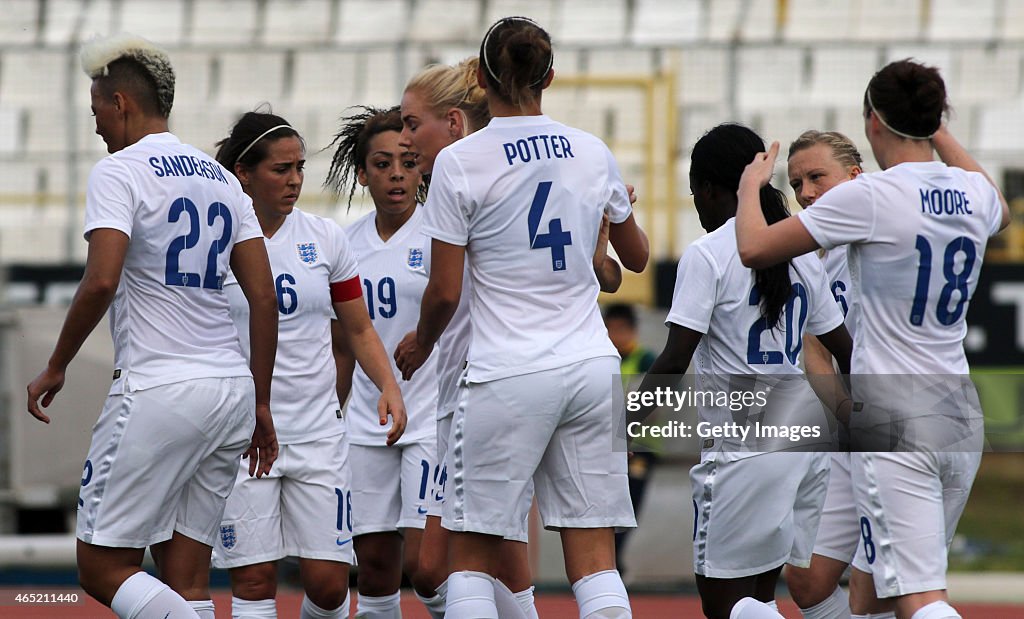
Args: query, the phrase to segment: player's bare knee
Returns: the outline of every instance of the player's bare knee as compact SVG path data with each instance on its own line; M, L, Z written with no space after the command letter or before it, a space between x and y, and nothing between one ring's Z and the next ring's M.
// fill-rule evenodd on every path
M271 599L276 596L276 566L272 563L247 566L230 570L231 588L234 596L244 600L258 600Z
M730 614L733 601L726 603L721 600L708 599L711 596L702 596L701 601L702 611L707 619L730 619Z
M305 595L317 606L326 610L330 610L337 609L343 602L348 591L348 586L346 581L331 578L333 579L319 579L315 582L307 583L305 587Z
M810 570L787 566L784 573L788 590L794 602L801 608L809 608L818 604L827 598L835 588L835 583L829 583Z
M131 573L118 580L118 575L106 570L96 569L89 566L80 565L78 567L78 578L79 584L84 591L97 600L109 606L117 590L121 584Z

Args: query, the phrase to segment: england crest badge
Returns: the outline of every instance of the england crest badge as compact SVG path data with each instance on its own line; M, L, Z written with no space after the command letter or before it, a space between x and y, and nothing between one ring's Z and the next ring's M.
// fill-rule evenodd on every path
M423 267L423 250L420 248L409 248L408 258L407 263L410 268L415 269L419 269Z
M313 264L317 262L318 258L318 252L316 244L312 242L307 243L301 243L297 244L298 255L301 261L308 264Z
M230 525L222 525L220 528L221 545L226 549L230 549L234 547L237 542L234 524Z

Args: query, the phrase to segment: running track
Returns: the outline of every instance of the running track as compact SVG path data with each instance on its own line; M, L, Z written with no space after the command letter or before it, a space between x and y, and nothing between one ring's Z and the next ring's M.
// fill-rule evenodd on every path
M639 619L685 619L702 617L698 599L693 596L677 595L631 595L634 618ZM0 617L57 618L72 617L84 619L108 619L113 616L110 611L90 598L85 604L74 606L30 606L24 605L0 607ZM964 619L1024 619L1024 606L1016 605L956 603ZM573 598L566 594L542 594L537 597L538 612L543 619L578 619L577 609ZM279 618L283 619L298 618L301 594L291 590L279 592L278 601ZM407 592L403 596L403 619L429 619L429 616L412 594ZM218 619L230 619L230 596L225 592L216 592L214 596ZM798 619L800 615L795 606L788 600L782 600L781 611L788 619ZM5 605L9 603L11 590L7 590L3 596Z

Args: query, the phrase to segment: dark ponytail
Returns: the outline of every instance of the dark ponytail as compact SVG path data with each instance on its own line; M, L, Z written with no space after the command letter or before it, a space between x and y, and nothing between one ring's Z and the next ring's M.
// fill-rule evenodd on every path
M765 269L755 269L755 282L760 293L760 307L762 315L771 329L779 325L785 305L791 293L791 282L789 270L790 262L786 261ZM785 196L782 192L769 184L760 188L759 197L762 211L769 226L790 216Z
M884 125L896 134L909 139L928 139L940 128L943 116L949 109L945 84L937 68L922 65L907 58L888 64L873 76L865 92L864 103L865 115L875 110Z
M214 159L234 175L236 163L240 163L248 169L260 163L267 155L269 143L285 137L298 137L304 150L305 143L300 134L283 118L269 112L269 106L259 107L268 111L253 111L244 113L232 128L228 137L217 142L217 151Z
M696 182L705 182L733 194L738 190L740 178L745 168L757 153L765 151L764 142L754 131L740 124L722 124L711 129L695 144L691 157L690 177ZM755 269L755 282L760 295L759 308L769 327L773 328L779 325L785 305L791 292L790 265L788 261L763 269ZM761 188L759 195L762 211L769 225L788 217L789 213L785 196L781 191L768 184Z
M553 56L550 35L535 22L526 17L506 17L493 24L482 41L480 51L480 65L483 69L488 85L500 98L519 108L532 104L539 97L544 87L544 83L553 64Z

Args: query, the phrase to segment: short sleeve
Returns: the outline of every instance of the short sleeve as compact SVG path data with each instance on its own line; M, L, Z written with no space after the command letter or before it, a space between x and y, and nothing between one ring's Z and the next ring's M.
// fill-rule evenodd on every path
M358 263L354 252L351 247L347 235L335 221L325 220L331 237L332 252L329 279L329 283L337 283L350 280L358 276Z
M1002 204L1000 200L998 190L988 180L984 175L974 172L970 173L980 192L990 204L991 219L988 231L990 237L994 236L999 233L1002 222Z
M820 247L830 249L843 245L865 241L872 237L875 220L875 209L870 182L865 179L857 179L834 186L812 205L796 215Z
M609 197L604 210L608 215L611 223L618 224L625 222L633 212L626 187L617 164L611 152L605 148L608 164L608 171Z
M107 228L119 230L131 238L136 207L134 196L129 181L131 177L124 164L112 158L108 157L97 163L89 175L86 198L84 235L87 241L92 231L101 228Z
M820 260L812 255L808 255L798 263L794 265L809 289L808 292L809 312L805 328L806 332L816 336L827 333L839 327L845 321L842 312L831 293L825 269Z
M260 238L264 236L258 220L255 214L251 199L247 194L239 190L239 225L235 240L236 243L256 238Z
M711 258L699 246L691 245L684 253L678 265L672 304L666 320L666 324L676 324L704 334L708 332L713 311L717 301L720 275Z
M435 160L432 173L428 197L425 206L423 233L432 238L458 246L467 246L469 239L469 218L463 202L468 193L464 189L464 176L457 161L449 151L443 149Z

